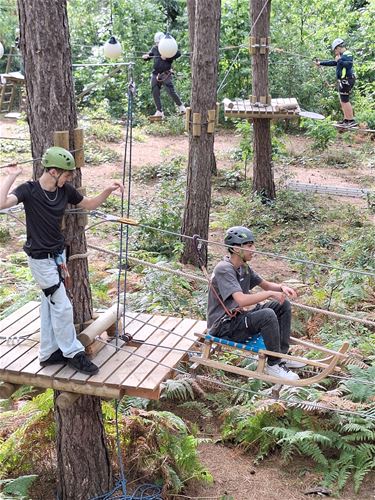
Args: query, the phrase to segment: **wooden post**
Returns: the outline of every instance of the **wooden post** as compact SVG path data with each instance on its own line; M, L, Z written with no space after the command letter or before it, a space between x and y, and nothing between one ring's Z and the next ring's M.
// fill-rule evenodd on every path
M21 385L13 384L6 382L2 382L0 385L0 399L7 399L17 390L21 387Z
M193 136L195 137L199 137L201 134L201 114L199 113L193 113Z
M84 136L83 129L81 128L76 128L73 133L74 141L74 148L75 152L74 154L75 158L76 168L81 168L83 167L85 162L84 157Z
M274 199L276 195L272 167L272 155L270 119L266 118L255 118L253 121L253 147L254 151L253 186L253 192L267 199ZM261 50L256 50L252 58L253 78L252 95L267 104L269 94L268 89L268 50L259 49ZM269 36L270 24L271 0L265 4L265 0L250 0L251 17L253 26L252 29L252 35L263 44L265 45Z
M55 131L54 134L54 146L56 146L64 148L68 150L69 150L69 132L67 131Z
M66 409L72 406L81 396L81 394L66 392L61 392L56 398L55 402L59 407L61 409Z
M208 118L207 133L214 133L215 127L215 119L216 111L214 110L208 110Z
M219 120L220 108L220 104L218 101L216 104L216 125L219 125Z

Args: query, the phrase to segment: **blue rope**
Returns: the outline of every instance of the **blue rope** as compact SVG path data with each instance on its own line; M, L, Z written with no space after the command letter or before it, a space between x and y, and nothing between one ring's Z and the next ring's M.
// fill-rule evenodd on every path
M112 499L119 500L162 500L161 492L161 488L155 485L146 483L137 487L133 493L128 495L126 492L126 479L120 479L116 484L112 490L102 495L93 498L90 500L108 500ZM117 493L122 490L123 494L118 497Z

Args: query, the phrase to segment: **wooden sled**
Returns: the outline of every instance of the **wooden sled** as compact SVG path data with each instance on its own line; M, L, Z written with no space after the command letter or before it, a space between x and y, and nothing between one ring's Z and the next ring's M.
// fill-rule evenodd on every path
M339 133L350 132L348 131L353 131L371 134L375 133L375 130L373 129L365 129L358 126L354 127L348 127L342 126L338 124L333 124L334 127L338 129Z
M196 369L200 365L206 366L249 378L259 379L272 384L285 385L289 385L299 387L309 386L322 380L332 373L340 371L339 364L348 359L347 351L349 347L349 343L345 341L338 351L333 350L291 337L291 344L300 345L307 348L312 351L318 351L324 353L326 357L318 360L307 359L302 357L273 352L266 349L261 335L253 336L246 344L234 342L226 339L217 338L207 333L205 334L195 334L199 339L203 340L202 356L194 355L189 359L193 364L192 369ZM288 360L298 361L319 369L319 372L308 378L296 380L291 380L269 375L264 372L267 355ZM256 370L252 370L231 365L210 359L211 354L214 350L215 345L219 345L242 350L253 353L258 355L258 362Z

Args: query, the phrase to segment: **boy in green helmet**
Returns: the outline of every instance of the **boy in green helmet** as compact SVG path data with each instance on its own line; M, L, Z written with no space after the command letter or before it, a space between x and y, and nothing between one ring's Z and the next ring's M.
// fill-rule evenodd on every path
M22 171L16 164L9 165L7 174L0 186L0 209L9 208L23 202L25 210L27 239L24 248L33 277L42 291L41 298L41 333L39 359L42 366L58 363L65 363L80 372L91 375L98 373L98 367L87 358L83 345L77 340L73 319L73 310L58 269L65 263L64 237L61 231L61 224L66 206L70 204L86 210L93 210L103 203L113 191L119 189L123 192L122 183L114 182L98 195L91 198L84 197L68 182L72 180L76 162L69 151L59 147L50 147L43 156L42 161L44 172L38 180L22 183L10 192L12 185Z

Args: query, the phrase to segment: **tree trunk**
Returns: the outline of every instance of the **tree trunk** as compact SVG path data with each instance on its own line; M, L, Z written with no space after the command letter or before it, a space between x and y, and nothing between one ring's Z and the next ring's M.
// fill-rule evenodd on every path
M24 63L27 97L27 112L30 131L33 158L40 158L45 150L53 144L53 131L69 130L71 139L77 120L71 62L71 55L66 4L66 0L18 0L20 28L20 45ZM58 480L61 500L81 500L109 491L111 484L111 470L106 446L99 398L83 396L68 410L59 410L56 406ZM89 284L87 259L76 259L69 267L75 282L72 292L75 322L82 323L92 317L92 304ZM86 241L83 228L79 226L75 216L68 216L66 220L66 240L71 253L86 253ZM39 178L43 170L39 161L34 163L33 179ZM81 185L81 171L77 169L74 184L78 189Z
M253 166L253 192L258 194L267 199L275 199L275 189L272 166L272 156L271 125L269 119L253 119L253 126L254 133L253 138L254 159ZM253 27L251 33L255 38L258 45L261 38L269 37L270 25L271 0L250 0L251 17ZM269 94L268 85L268 48L265 54L261 54L259 48L257 48L252 60L253 76L252 95L256 96L257 102L262 102L261 96L267 99Z
M218 54L221 8L221 0L189 0L189 11L190 34L195 33L189 44L194 48L192 62L191 116L195 113L200 113L202 123L200 136L194 137L191 129L189 135L189 155L185 204L182 232L188 235L199 234L202 238L207 239L209 226L209 217L211 198L211 173L215 164L214 153L214 133L207 133L208 110L216 110L216 99L218 64ZM181 262L197 264L197 258L191 240L186 240ZM192 8L191 4L195 4L195 12ZM195 16L194 31L192 28ZM205 248L205 260L207 252Z

